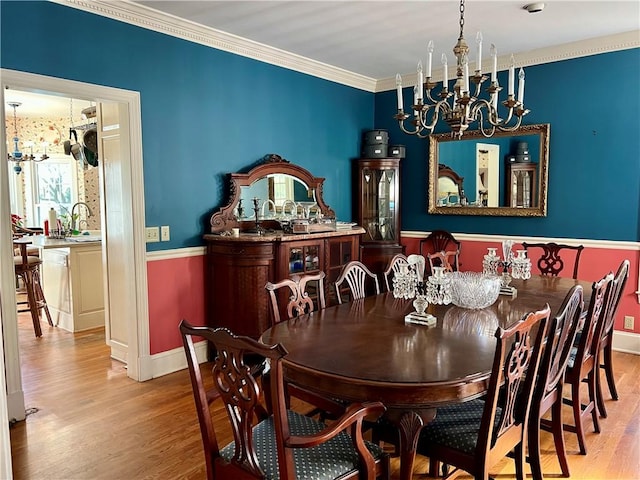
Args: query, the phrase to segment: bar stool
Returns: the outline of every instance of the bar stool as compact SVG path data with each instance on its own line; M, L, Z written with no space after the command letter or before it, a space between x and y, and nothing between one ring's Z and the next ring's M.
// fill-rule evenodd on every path
M40 275L39 271L42 261L39 257L28 255L26 246L32 243L30 239L26 238L13 239L14 246L20 248L20 255L14 255L14 264L15 274L21 278L24 284L27 295L27 302L18 302L18 304L29 304L29 309L18 310L18 312L31 312L35 335L37 337L42 336L42 331L40 325L40 309L44 310L47 319L50 326L54 326L40 282Z

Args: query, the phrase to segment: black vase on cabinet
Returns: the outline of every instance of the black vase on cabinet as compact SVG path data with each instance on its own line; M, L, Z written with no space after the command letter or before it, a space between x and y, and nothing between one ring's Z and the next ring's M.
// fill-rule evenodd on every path
M382 158L368 159L364 158L354 160L355 198L353 204L355 209L354 216L356 222L366 230L361 237L360 255L361 261L375 273L380 275L385 270L390 259L395 255L404 251L400 237L400 158Z

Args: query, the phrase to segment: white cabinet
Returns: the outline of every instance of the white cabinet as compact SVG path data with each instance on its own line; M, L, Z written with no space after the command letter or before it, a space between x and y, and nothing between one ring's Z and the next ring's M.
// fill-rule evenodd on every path
M102 264L102 252L101 243L95 243L74 245L67 248L44 248L41 252L43 261L42 268L43 290L55 325L71 332L76 332L98 327L103 327L105 323L104 294Z

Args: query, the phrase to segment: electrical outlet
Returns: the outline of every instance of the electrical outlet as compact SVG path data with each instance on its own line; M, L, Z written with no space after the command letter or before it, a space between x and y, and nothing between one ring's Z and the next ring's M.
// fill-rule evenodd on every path
M624 329L633 330L634 328L634 317L632 316L624 316Z
M159 241L159 227L155 226L157 227L146 227L146 243L160 242Z
M170 228L167 224L167 226L161 226L160 229L161 241L163 242L170 241Z

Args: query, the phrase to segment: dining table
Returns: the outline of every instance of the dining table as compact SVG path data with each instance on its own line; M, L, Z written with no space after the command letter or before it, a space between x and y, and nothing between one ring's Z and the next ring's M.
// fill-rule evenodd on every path
M438 407L463 402L482 396L487 389L494 357L497 327L506 328L523 318L528 312L540 310L549 304L552 315L558 313L566 295L575 284L583 285L586 305L588 304L592 283L568 278L544 276L534 276L526 280L513 280L511 284L516 290L516 295L500 295L493 305L477 311L449 305L429 305L427 312L437 317L435 325L429 326L405 322L405 315L414 311L412 301L396 298L389 292L326 308L275 324L261 335L260 341L266 344L282 344L288 352L283 361L285 380L321 395L349 402L380 401L386 406L385 419L397 427L399 432L400 479L411 480L417 444L422 427L435 418Z

